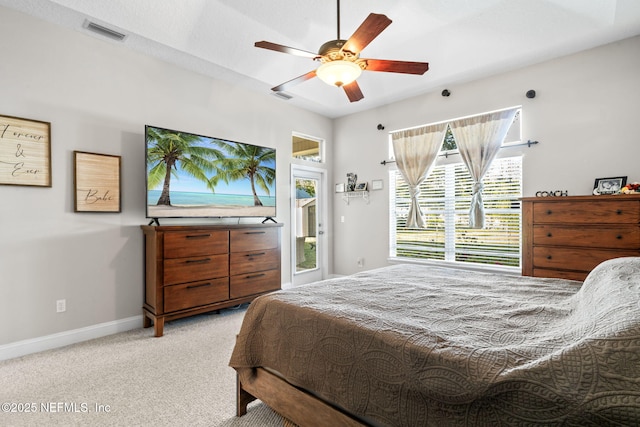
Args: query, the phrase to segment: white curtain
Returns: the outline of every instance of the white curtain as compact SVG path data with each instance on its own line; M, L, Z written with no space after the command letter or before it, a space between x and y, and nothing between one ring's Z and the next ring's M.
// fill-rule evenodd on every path
M484 206L482 197L483 185L483 178L497 154L514 119L517 109L510 109L483 115L460 119L449 123L452 132L463 161L467 167L474 182L469 217L469 228L484 228L485 222Z
M409 186L411 197L411 205L406 224L406 228L424 228L425 224L422 215L423 215L418 202L418 197L420 193L419 186L428 175L434 164L443 142L447 124L444 123L392 133L392 141L395 159L400 173Z

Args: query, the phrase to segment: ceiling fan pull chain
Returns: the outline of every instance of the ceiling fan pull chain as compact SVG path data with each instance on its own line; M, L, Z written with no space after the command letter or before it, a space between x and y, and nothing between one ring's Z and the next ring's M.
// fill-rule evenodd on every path
M340 40L340 0L337 0L337 40Z

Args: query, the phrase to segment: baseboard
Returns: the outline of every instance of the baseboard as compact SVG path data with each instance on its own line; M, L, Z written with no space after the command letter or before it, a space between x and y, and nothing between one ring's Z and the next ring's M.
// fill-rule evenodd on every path
M142 327L142 315L127 318L63 332L32 339L25 340L3 345L0 345L0 361L14 358L51 349L57 348L109 335Z

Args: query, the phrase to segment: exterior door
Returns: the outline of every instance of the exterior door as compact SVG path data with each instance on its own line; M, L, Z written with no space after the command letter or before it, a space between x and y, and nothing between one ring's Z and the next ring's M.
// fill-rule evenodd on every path
M292 285L298 285L320 280L326 277L327 273L324 232L324 226L327 216L325 204L326 199L324 182L326 174L321 169L292 165L292 193L291 197L292 239Z

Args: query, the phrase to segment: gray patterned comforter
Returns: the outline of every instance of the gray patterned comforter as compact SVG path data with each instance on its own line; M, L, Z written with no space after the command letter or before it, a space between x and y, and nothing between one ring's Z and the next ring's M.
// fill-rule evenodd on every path
M293 384L310 391L374 425L405 426L497 426L556 425L571 426L640 425L640 258L619 258L600 264L583 283L564 280L508 276L412 265L397 265L281 291L254 300L246 314L230 363L232 367L265 367L275 370Z

